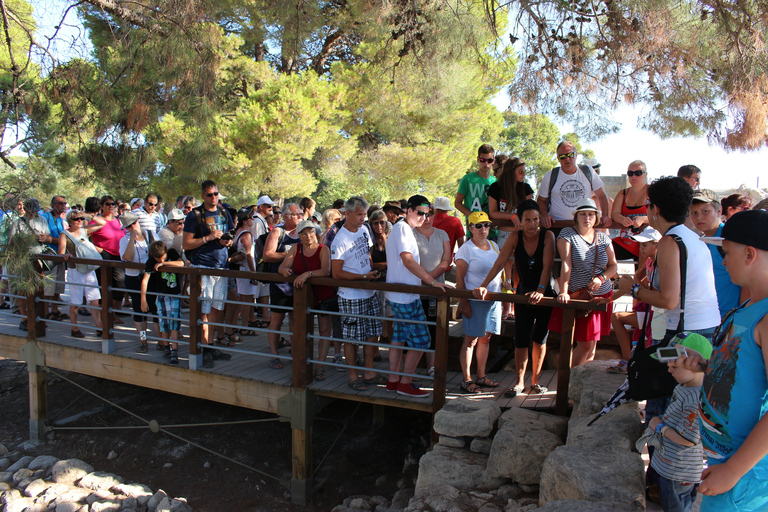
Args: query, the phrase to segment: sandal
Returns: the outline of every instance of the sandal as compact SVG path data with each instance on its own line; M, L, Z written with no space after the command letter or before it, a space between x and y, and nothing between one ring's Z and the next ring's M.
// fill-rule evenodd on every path
M476 383L471 380L464 381L461 385L461 389L466 393L472 394L476 394L481 393L481 388Z
M243 329L240 329L236 332L243 336L256 336L257 334L256 332L251 330L242 328Z
M283 366L279 358L274 358L269 362L269 367L272 369L281 369L284 367Z
M349 382L348 385L351 388L356 391L362 391L367 390L367 387L362 378L357 379Z
M234 332L228 335L226 335L232 345L236 343L240 343L243 341L237 333L237 331Z
M325 370L323 369L316 369L314 373L314 380L318 381L322 381L326 379Z
M126 323L116 315L115 315L113 319L113 323L116 325L120 325Z
M622 360L617 364L609 367L605 370L609 373L620 374L628 374L627 366L628 368L628 363Z
M279 342L278 344L278 348L281 348L290 347L291 345L290 341L289 341L283 337L281 337Z
M531 387L530 393L533 394L539 394L546 393L549 389L545 387L538 384L533 384Z
M488 378L489 377L486 376L482 377L478 377L474 383L481 387L486 387L495 388L499 386L499 382Z
M268 328L269 326L269 321L256 320L252 322L248 322L248 326L250 327L257 328Z
M141 353L147 353L148 351L148 343L144 342L145 343L141 343L139 349L138 347L138 352Z
M226 336L218 337L216 339L216 344L222 346L231 347L235 346L235 341L231 339L232 338L228 335L224 335Z
M72 329L71 332L71 336L75 338L85 338L85 336L83 332L78 329Z
M386 385L387 383L387 379L386 379L382 376L377 374L374 378L370 379L363 379L363 382L367 385Z
M517 396L519 394L523 393L524 390L524 386L520 385L519 385L508 389L504 394L505 399L506 398L513 398Z

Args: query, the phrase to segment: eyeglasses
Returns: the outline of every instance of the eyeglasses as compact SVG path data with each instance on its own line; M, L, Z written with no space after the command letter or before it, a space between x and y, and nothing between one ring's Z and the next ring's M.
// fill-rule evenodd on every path
M151 206L153 207L157 205L157 203L153 203L147 202L147 204L146 202L147 206Z
M478 223L471 226L477 229L490 229L491 227L491 223Z
M484 158L478 158L478 161L482 163L487 163L492 164L495 160L495 158L486 159Z
M116 206L117 203L115 202L107 202L103 204L103 206L108 207L112 207Z
M85 221L86 219L87 218L75 217L70 220L72 221Z
M375 221L370 224L374 225L385 225L387 221L382 220L380 221Z
M206 197L211 197L218 196L219 194L218 190L217 192L213 192L205 194L203 195Z
M638 177L643 175L646 172L641 170L634 171L630 170L626 172L628 177L638 176Z
M430 212L425 212L417 210L415 210L416 214L420 217L425 216L423 217L428 217L430 216Z
M288 213L283 216L285 217L301 217L304 215L301 213Z
M53 205L65 205L67 204L66 201L64 202L55 202L51 204Z
M558 154L557 157L560 160L564 160L567 158L574 158L575 156L575 152L568 152L570 153Z

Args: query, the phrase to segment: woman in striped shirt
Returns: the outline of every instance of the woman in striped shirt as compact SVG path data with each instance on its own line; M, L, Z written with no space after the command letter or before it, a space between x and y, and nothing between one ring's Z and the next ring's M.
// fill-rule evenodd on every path
M595 298L610 297L612 293L612 285L610 279L616 274L617 264L611 240L607 235L594 229L595 224L600 220L600 212L592 199L584 198L578 202L574 211L574 228L563 228L557 240L557 248L562 261L562 270L558 282L560 292L557 297L558 302L565 304L585 289ZM576 317L574 337L578 343L573 353L573 367L577 366L594 359L596 346L602 335L610 334L610 316L612 309L610 301L606 312L590 311L586 317ZM549 330L560 333L562 322L562 308L555 308L550 319Z

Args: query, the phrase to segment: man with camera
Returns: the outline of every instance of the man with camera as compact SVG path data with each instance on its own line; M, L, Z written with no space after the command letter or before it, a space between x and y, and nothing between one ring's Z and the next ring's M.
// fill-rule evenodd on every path
M226 267L228 258L228 247L232 240L232 235L224 236L235 228L229 212L218 205L219 192L217 184L211 180L206 180L201 184L203 204L191 210L185 219L183 231L183 248L192 266L215 269L222 269ZM208 324L221 322L227 291L228 278L204 275L201 279L202 317L202 342L206 345L212 345L213 331ZM203 352L203 367L211 368L215 359L229 360L232 356L213 348L206 348Z

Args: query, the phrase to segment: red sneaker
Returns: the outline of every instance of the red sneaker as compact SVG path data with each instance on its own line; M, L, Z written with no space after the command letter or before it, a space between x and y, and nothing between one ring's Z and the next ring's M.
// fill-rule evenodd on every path
M422 390L417 386L412 383L405 384L400 382L397 389L397 393L399 394L416 398L427 398L430 394L429 392Z
M399 386L399 381L387 381L386 388L387 391L397 391Z

